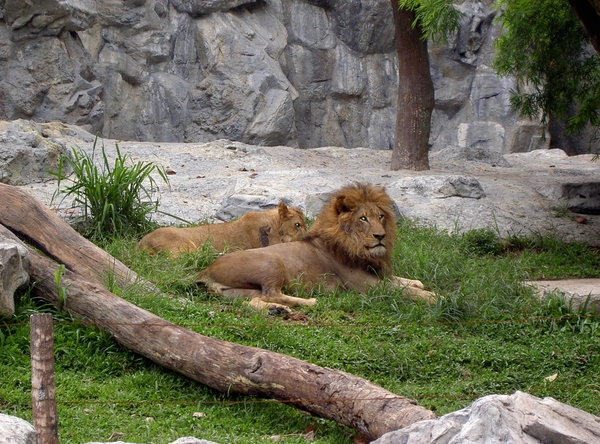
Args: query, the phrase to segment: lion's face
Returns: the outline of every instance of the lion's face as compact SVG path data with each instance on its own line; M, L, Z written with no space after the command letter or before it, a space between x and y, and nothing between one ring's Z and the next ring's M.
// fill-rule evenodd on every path
M286 219L280 219L279 234L278 232L280 243L302 240L306 232L306 226L303 215L290 209L289 213L290 217Z
M307 236L322 239L337 255L340 260L364 268L371 268L378 273L389 273L391 266L391 260L395 239L396 227L394 215L392 211L392 201L383 188L365 184L358 184L343 188L334 194L322 210Z
M377 206L370 204L366 204L361 206L351 214L351 226L354 228L350 231L356 238L357 244L362 245L364 249L364 255L375 258L383 256L386 254L388 247L388 240L385 225L385 215Z
M300 209L293 207L288 207L284 202L280 202L278 209L278 228L277 233L279 238L279 242L283 243L288 242L302 240L306 233L306 226L303 213Z

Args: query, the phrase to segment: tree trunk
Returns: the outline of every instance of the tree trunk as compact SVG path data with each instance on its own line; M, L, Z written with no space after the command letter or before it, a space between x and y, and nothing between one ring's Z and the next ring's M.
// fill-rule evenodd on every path
M123 286L138 281L138 275L116 259L94 244L78 234L75 230L39 202L32 196L16 187L0 183L0 223L16 234L22 239L39 249L58 262L63 264L69 269L84 276L90 281L104 286L108 276L113 273L118 285ZM147 290L157 291L150 283L144 283Z
M429 58L427 48L427 40L423 38L423 34L420 26L412 27L415 17L413 12L404 8L398 9L398 0L391 0L395 25L395 34L398 59L398 98L394 148L392 153L391 170L408 169L418 171L429 169L429 162L428 158L431 117L434 106L434 87L430 72Z

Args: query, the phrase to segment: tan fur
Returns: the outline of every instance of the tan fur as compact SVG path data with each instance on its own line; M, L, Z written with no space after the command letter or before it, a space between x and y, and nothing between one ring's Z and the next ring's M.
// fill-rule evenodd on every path
M250 299L250 305L258 309L275 307L289 312L288 306L299 305L314 305L316 300L288 296L282 292L282 288L297 283L308 289L320 284L330 291L336 288L353 289L363 293L370 287L378 284L385 280L396 288L403 288L410 297L431 302L435 300L434 294L424 290L422 282L391 276L391 260L395 239L396 227L391 200L384 189L366 184L355 184L341 189L334 193L303 240L256 249L234 252L222 256L206 269L198 274L197 281L207 284L210 290L231 297L244 297Z
M237 220L224 223L202 225L193 227L161 227L144 236L137 245L137 249L146 250L151 254L163 251L169 251L175 256L183 252L196 250L208 242L218 251L224 251L227 247L231 250L257 248L280 243L301 240L306 233L306 228L303 211L294 207L288 207L284 202L280 202L279 206L275 209L259 212L250 212L245 214Z

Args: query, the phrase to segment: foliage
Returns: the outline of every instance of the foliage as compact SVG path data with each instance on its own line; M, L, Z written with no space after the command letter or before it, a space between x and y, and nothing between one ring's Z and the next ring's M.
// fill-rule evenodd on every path
M54 278L57 289L57 297L59 305L57 308L62 311L66 303L68 294L67 291L68 287L61 286L62 277L65 269L65 264L60 264L58 268L54 274Z
M600 58L589 47L586 36L568 3L563 0L498 0L498 7L501 13L498 18L502 23L505 33L496 40L496 55L494 66L499 74L514 76L526 89L511 92L511 103L521 115L532 118L540 116L545 125L552 116L567 121L567 130L572 133L583 129L589 124L596 128L600 127L600 117L598 113L600 106Z
M63 154L60 159L58 171L51 174L58 178L58 189L54 199L60 193L64 193L63 199L73 197L73 207L81 211L80 221L84 227L84 235L89 238L130 236L149 231L154 225L149 218L150 214L157 211L159 203L157 183L151 174L156 173L168 186L168 177L163 169L149 162L140 161L133 164L130 155L121 153L117 144L115 144L116 152L115 164L111 166L103 144L101 150L102 166L98 167L95 162L97 138L94 142L92 155L72 149L72 157ZM65 164L71 167L75 176L71 184L61 189L61 183L69 178L64 174ZM156 193L156 200L152 199Z
M252 311L241 301L212 295L193 283L194 274L218 256L213 250L203 250L171 259L161 254L150 256L135 250L135 240L102 240L100 246L161 288L165 296L152 296L138 288L113 289L119 296L170 321L207 336L282 353L319 365L347 371L412 399L442 415L467 406L477 398L490 394L513 394L517 389L541 397L548 396L598 415L600 399L597 375L600 369L600 319L596 315L572 309L557 295L541 301L523 281L542 278L600 277L600 253L582 244L566 244L545 236L499 238L493 230L477 230L459 234L419 227L404 219L399 225L393 264L394 274L423 280L425 285L445 297L434 304L415 302L385 286L371 290L367 296L345 291L305 294L319 299L317 306L297 308L298 318L273 317ZM314 427L316 443L331 444L352 442L352 431L333 422L311 417L277 402L217 392L160 367L120 346L108 335L26 295L17 302L17 315L0 323L0 411L30 420L31 411L28 317L35 312L52 312L55 323L55 359L60 439L63 444L110 440L167 443L185 435L225 443L269 443L277 436L289 443L304 443L306 431Z
M399 8L405 8L415 13L415 19L413 26L421 26L425 38L433 40L435 42L446 42L449 35L458 30L459 23L462 13L455 8L452 0L398 0Z

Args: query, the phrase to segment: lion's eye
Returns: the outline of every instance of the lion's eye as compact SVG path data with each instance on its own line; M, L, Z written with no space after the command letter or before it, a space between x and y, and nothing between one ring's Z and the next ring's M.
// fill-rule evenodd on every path
M382 214L380 215L379 216L379 220L383 220L384 219L384 215Z
M360 217L360 220L366 222L368 220L366 216L364 216L364 215Z
M302 227L301 226L300 223L295 223L295 227L298 228Z

